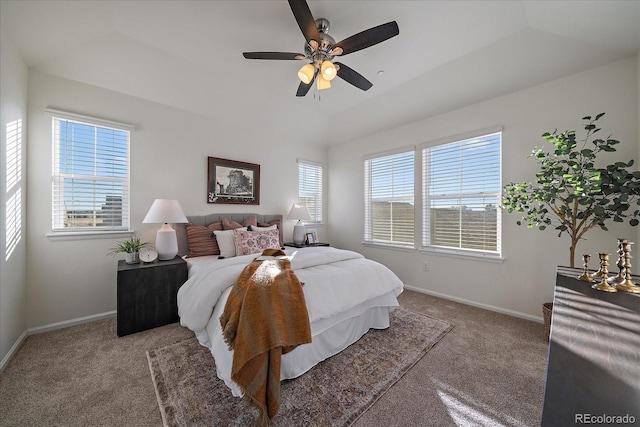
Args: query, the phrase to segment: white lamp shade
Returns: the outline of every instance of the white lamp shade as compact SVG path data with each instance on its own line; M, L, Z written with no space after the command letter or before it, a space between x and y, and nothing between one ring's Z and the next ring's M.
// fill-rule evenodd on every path
M181 208L177 200L165 199L156 199L153 203L147 214L143 220L143 223L187 223L188 221Z
M294 203L290 211L287 216L287 219L300 220L304 221L308 221L312 220L312 219L306 207L300 204Z
M177 200L165 199L156 199L149 210L142 223L165 223L157 232L155 248L158 253L158 260L171 260L178 254L178 244L175 230L168 223L187 223L188 221L181 208Z

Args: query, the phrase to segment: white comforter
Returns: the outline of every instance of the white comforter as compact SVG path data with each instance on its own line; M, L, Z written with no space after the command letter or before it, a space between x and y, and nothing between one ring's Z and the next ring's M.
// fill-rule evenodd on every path
M300 281L304 284L303 288L313 338L347 319L357 316L374 307L393 307L398 305L396 298L403 290L403 285L397 276L386 267L355 252L328 247L314 247L301 249L290 248L286 250L291 260L291 265ZM218 260L212 257L189 258L189 279L178 290L178 308L181 324L195 332L200 343L210 349L216 361L218 375L232 390L235 396L240 394L230 379L230 373L232 354L224 343L218 318L223 311L230 288L244 267L260 254ZM309 360L292 367L283 366L283 378L292 378L311 368ZM285 356L295 359L298 348ZM324 353L329 352L330 344L325 343ZM370 327L386 327L386 325L364 327L364 331ZM325 355L315 357L320 360L330 355ZM340 343L341 349L350 343ZM283 357L283 365L288 362Z

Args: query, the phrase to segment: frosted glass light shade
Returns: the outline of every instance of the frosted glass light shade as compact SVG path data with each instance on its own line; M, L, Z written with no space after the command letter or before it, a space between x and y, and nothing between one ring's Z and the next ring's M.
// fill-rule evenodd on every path
M309 63L305 65L298 71L298 76L303 83L308 84L311 82L314 76L315 72L315 68L313 64Z
M322 74L319 74L317 80L317 88L318 90L322 90L327 89L331 87L331 85L330 81L325 79Z
M321 73L324 79L329 81L334 79L335 78L337 74L337 70L335 66L331 61L327 60L322 63L321 68Z
M149 210L142 223L165 223L157 232L156 237L155 249L158 253L158 260L171 260L178 254L178 244L175 230L168 223L187 223L188 221L181 208L177 200L165 199L156 199Z

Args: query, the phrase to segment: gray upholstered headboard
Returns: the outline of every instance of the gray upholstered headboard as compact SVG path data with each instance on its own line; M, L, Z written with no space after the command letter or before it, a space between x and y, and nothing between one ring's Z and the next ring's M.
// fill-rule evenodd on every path
M283 226L282 221L284 217L280 214L266 215L262 214L246 213L214 213L216 214L211 214L196 216L186 216L190 223L207 226L212 223L220 221L223 217L236 222L242 223L251 216L256 216L258 222L269 223L273 221L280 220L281 224L280 228L281 240L283 236ZM185 255L188 251L188 242L186 230L186 224L173 224L177 234L179 255Z

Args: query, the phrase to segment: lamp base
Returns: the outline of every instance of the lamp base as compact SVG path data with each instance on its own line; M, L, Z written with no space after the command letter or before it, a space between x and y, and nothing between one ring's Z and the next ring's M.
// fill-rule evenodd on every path
M166 223L157 231L155 248L158 254L158 260L171 260L178 254L178 247L176 233L174 229L167 223Z
M297 244L303 244L304 242L305 235L306 229L304 225L301 221L298 221L294 227L293 234L293 242Z

